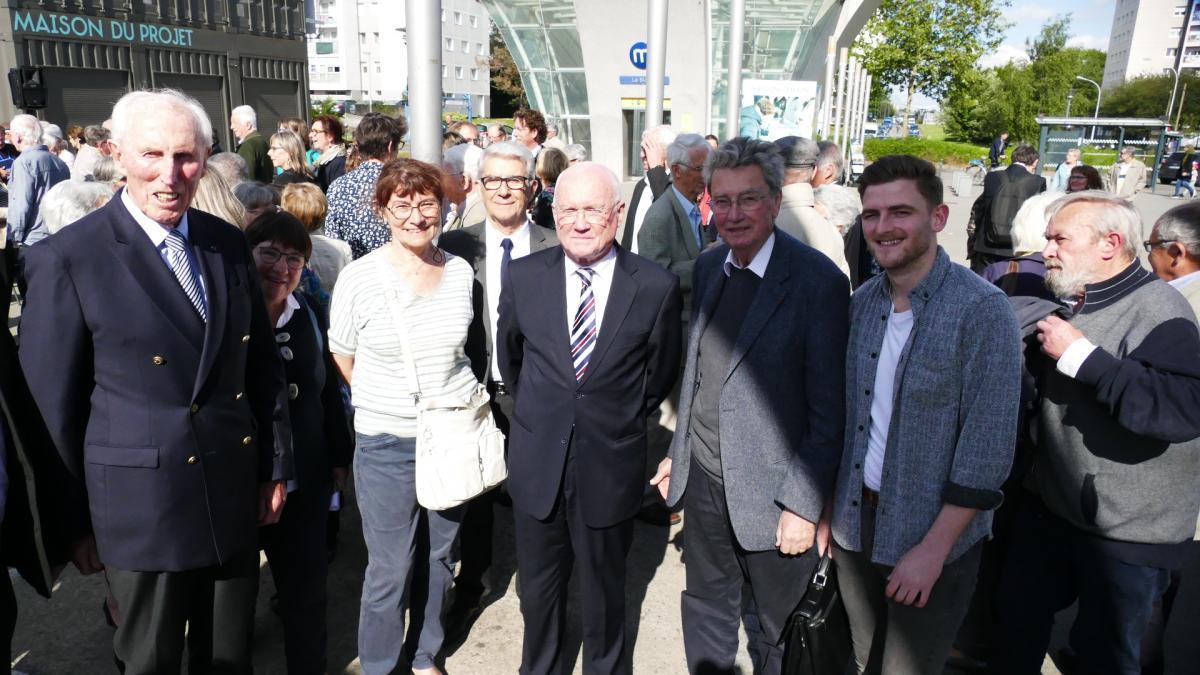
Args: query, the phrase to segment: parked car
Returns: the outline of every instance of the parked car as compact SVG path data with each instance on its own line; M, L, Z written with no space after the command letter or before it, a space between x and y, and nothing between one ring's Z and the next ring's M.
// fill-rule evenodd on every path
M1180 170L1182 160L1186 152L1176 152L1164 157L1160 164L1158 175L1160 183L1165 184L1173 184L1176 180Z

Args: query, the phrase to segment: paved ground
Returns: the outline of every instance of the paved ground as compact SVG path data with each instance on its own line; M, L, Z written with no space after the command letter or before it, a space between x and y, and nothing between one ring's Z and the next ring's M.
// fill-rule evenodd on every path
M30 673L112 673L110 634L99 611L104 587L99 577L82 578L70 567L62 575L52 602L40 599L19 581L15 584L22 612L13 646L16 669ZM638 523L628 566L629 616L635 671L646 673L684 673L679 612L679 595L684 583L679 543L682 526L669 529ZM489 603L464 644L448 651L445 670L451 675L485 675L515 672L519 663L521 622L515 591L514 562L510 511L501 508L497 514L497 561ZM358 603L365 560L353 498L344 514L341 550L330 571L329 672L358 673L355 643ZM1200 627L1200 582L1184 585L1167 638L1168 674L1194 673L1200 658L1200 645L1194 638ZM255 672L266 674L283 673L281 625L266 605L273 589L269 571L265 567L258 611ZM958 197L947 191L952 220L940 240L954 258L961 259L965 248L964 229L972 196ZM1174 203L1165 197L1144 194L1135 203L1149 224ZM578 654L579 636L577 627L571 635L570 650ZM1193 561L1192 578L1200 581L1200 558ZM577 626L577 606L571 604L572 624ZM1060 634L1069 623L1069 614L1060 619ZM1058 673L1048 658L1044 673Z

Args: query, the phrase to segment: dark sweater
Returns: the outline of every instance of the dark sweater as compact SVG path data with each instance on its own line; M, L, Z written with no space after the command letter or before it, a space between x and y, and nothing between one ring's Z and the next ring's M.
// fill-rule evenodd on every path
M274 169L273 164L268 155L268 142L257 130L250 134L238 145L237 154L246 161L251 179L266 184L270 184L274 176Z
M294 477L300 490L318 488L331 482L331 468L350 466L354 444L339 386L340 379L331 357L325 337L327 322L319 310L315 313L320 336L313 329L314 316L307 309L319 307L314 298L299 294L301 305L283 327L276 330L276 339L281 351L287 383L293 446Z
M698 369L698 387L693 398L691 415L692 455L703 470L718 484L723 484L719 437L719 416L721 392L729 370L733 349L744 322L762 281L755 273L747 269L733 268L730 276L725 282L712 317L701 337L697 355Z

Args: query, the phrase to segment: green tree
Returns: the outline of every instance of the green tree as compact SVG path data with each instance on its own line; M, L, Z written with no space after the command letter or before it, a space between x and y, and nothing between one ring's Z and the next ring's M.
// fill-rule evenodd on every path
M976 69L980 57L998 45L1006 25L1001 16L1001 9L1008 5L1007 0L885 0L857 39L854 48L874 77L889 88L904 86L908 99L901 128L907 130L907 116L916 92L940 100L968 73Z
M492 106L491 115L498 117L506 117L519 108L528 106L528 101L518 68L499 30L493 25L489 41L491 53L491 80L490 85Z
M975 143L986 143L992 139L985 124L985 115L989 107L990 94L996 86L994 73L989 70L968 72L942 101L943 119L945 133L948 140Z
M880 119L895 115L896 111L895 107L890 100L890 93L887 86L877 79L872 79L868 110L875 115L875 119Z
M1105 116L1152 118L1162 119L1166 114L1175 78L1173 74L1135 78L1105 93L1101 105L1101 113ZM1200 122L1200 107L1193 103L1200 94L1200 77L1186 71L1180 78L1170 122L1174 125L1175 117L1179 115L1181 128L1195 130Z
M1031 63L1036 62L1059 52L1066 48L1066 44L1070 37L1069 30L1072 15L1069 13L1064 15L1058 15L1042 26L1037 37L1032 40L1026 38L1026 52Z
M330 98L326 98L314 103L310 107L310 119L323 115L331 115L338 117L342 117L342 111L337 102Z

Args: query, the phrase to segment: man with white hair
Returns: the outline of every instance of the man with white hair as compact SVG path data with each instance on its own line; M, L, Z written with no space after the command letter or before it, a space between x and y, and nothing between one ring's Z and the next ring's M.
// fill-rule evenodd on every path
M9 126L9 137L20 154L13 163L8 184L7 245L5 252L4 278L0 282L0 312L8 316L12 283L17 283L24 296L24 277L20 267L25 249L48 236L39 206L46 192L57 183L70 178L70 171L66 164L51 152L42 140L43 131L38 119L32 115L21 114L14 117Z
M554 122L548 121L546 125L546 140L542 143L546 147L550 147L565 151L566 143L559 136L559 126Z
M285 452L290 443L285 407L279 419L275 403L285 383L279 352L258 281L257 265L240 230L216 217L191 208L210 149L212 126L200 103L175 90L129 92L114 105L113 157L127 174L127 185L107 205L28 250L28 301L22 317L21 365L69 476L64 481L63 526L75 566L85 575L103 570L122 617L113 639L113 651L126 674L179 673L186 639L190 672L250 673L258 562L258 527L277 521L284 503Z
M670 184L670 176L667 165L667 148L675 139L676 133L669 125L662 125L645 130L642 135L641 148L641 159L644 175L637 183L627 208L624 226L618 237L621 246L634 253L639 253L638 235L650 206L666 191ZM644 192L649 187L651 194L647 199Z
M998 595L1002 636L1000 672L1017 674L1040 672L1056 613L1078 600L1080 610L1068 642L1079 658L1079 672L1140 674L1141 645L1153 604L1167 586L1170 571L1184 565L1194 535L1200 503L1200 341L1194 312L1183 296L1141 266L1137 253L1141 238L1141 219L1129 201L1096 190L1067 194L1049 207L1045 250L1046 284L1071 310L1069 321L1052 315L1037 324L1042 355L1026 353L1030 369L1038 379L1037 448L1028 484L1032 489L1020 502Z
M42 203L42 212L49 234L54 234L104 205L113 197L113 189L111 185L94 181L82 181L71 180L60 182L48 191Z
M811 179L811 184L814 189L818 189L825 185L840 183L843 174L844 160L840 147L832 141L819 141L817 145L819 151L813 175Z
M447 202L451 205L446 218L445 231L460 229L483 221L486 216L479 193L478 178L478 167L484 151L472 143L455 145L444 153L442 167L444 173L443 186ZM468 170L468 165L473 165L474 171Z
M268 141L257 131L257 118L254 109L247 105L235 107L231 114L230 128L233 132L237 142L236 152L245 160L249 168L251 179L268 184L274 179L274 166L268 154Z

